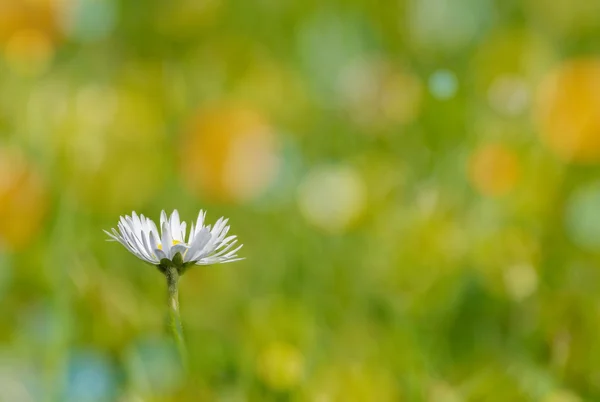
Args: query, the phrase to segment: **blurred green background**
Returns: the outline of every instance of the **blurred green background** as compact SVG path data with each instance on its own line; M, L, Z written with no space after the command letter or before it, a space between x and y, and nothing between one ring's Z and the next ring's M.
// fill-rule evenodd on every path
M600 6L598 0L402 0L388 1L182 0L178 1L56 0L0 0L0 306L0 401L133 402L172 401L308 401L321 402L600 401ZM157 220L161 209L175 209L188 221L207 208L209 224L225 214L243 244L244 262L192 269L182 278L180 303L192 362L188 377L183 376L164 330L165 277L115 244L106 242L102 230L115 227L119 216L136 211Z

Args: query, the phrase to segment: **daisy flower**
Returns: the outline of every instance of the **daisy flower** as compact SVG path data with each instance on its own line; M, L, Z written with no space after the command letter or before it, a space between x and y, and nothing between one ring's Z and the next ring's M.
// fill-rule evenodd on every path
M169 218L163 209L160 216L160 232L154 222L142 214L138 216L135 211L129 216L121 216L117 226L118 230L112 229L112 232L104 231L113 241L117 241L133 254L142 260L158 267L164 272L167 266L175 266L181 274L189 265L207 265L237 261L244 258L238 258L237 253L243 245L238 243L236 236L227 236L230 228L227 224L228 220L221 217L213 226L205 224L206 211L201 210L195 223L191 223L188 235L186 222L181 222L178 211L174 210Z
M206 265L233 262L241 259L236 254L243 245L239 244L235 236L227 236L230 228L227 224L228 220L221 217L213 226L204 224L206 213L201 210L195 223L191 223L189 234L187 234L187 224L181 221L177 210L174 210L169 219L163 209L160 218L160 231L152 220L134 212L129 216L121 217L117 225L118 230L112 229L112 233L105 230L110 239L120 243L138 258L157 267L166 277L168 296L168 327L179 350L182 363L187 367L187 355L179 306L178 287L179 278L190 265Z

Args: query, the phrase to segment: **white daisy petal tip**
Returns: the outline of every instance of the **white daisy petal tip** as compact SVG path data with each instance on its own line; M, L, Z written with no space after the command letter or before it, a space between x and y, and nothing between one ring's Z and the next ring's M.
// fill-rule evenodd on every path
M190 222L190 235L186 242L185 234L187 224L180 220L178 211L174 210L169 216L163 209L160 214L159 227L149 218L133 211L131 215L120 216L118 221L117 228L110 231L103 230L109 237L106 241L117 241L138 258L157 267L164 273L167 267L176 267L182 274L190 265L209 265L226 263L243 260L235 254L244 245L238 244L235 236L225 237L229 229L228 219L222 217L213 225L206 225L206 211L200 210L195 221ZM235 244L235 249L231 250Z

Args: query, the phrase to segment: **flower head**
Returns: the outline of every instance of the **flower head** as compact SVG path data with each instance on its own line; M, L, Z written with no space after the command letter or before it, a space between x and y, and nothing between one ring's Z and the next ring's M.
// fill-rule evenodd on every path
M163 209L160 218L160 231L152 220L134 212L129 216L121 216L117 226L119 230L112 229L112 233L105 231L111 239L119 242L132 253L144 261L157 266L163 270L169 266L174 266L183 271L189 264L206 265L231 262L241 260L236 253L243 245L238 243L235 236L226 237L231 227L227 226L228 219L220 218L213 227L209 225L205 226L205 212L201 210L195 224L191 222L191 227L186 242L186 222L181 222L177 210L174 210L169 218Z

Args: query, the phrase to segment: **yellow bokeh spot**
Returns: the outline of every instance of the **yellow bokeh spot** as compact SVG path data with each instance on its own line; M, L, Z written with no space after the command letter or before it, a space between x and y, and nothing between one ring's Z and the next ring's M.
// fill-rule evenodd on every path
M373 132L372 129L383 129L396 124L404 125L408 124L415 120L420 112L423 91L421 83L416 76L406 69L392 64L386 61L365 59L351 64L344 69L338 84L342 101L352 120Z
M546 75L539 86L536 99L535 117L541 138L551 150L557 154L564 162L596 163L600 161L600 95L600 59L579 59L565 62Z
M266 385L276 390L288 390L298 385L302 378L304 366L304 358L301 352L293 346L286 343L276 342L267 346L260 355L257 362L257 371L259 376Z
M241 106L220 104L200 110L193 121L184 139L180 149L182 174L189 189L198 196L205 196L216 200L235 203L249 201L261 195L277 176L279 168L279 145L275 134L263 115L253 109Z
M0 44L6 41L17 32L23 30L38 30L49 36L53 40L58 39L59 33L59 25L58 21L59 9L64 6L65 1L61 0L0 0Z
M367 202L367 189L363 179L357 170L350 166L340 165L333 165L329 166L321 166L313 168L303 180L298 189L298 202L300 211L306 220L314 226L331 233L339 233L349 228L358 221L365 209Z
M42 224L48 208L48 198L47 189L41 177L38 173L19 152L0 148L0 247L15 250L26 246L35 236L41 230Z
M482 194L488 196L500 196L509 192L515 187L520 175L519 161L514 151L501 144L487 144L476 149L470 158L468 168L468 173L471 184Z

